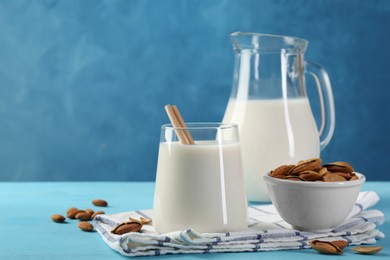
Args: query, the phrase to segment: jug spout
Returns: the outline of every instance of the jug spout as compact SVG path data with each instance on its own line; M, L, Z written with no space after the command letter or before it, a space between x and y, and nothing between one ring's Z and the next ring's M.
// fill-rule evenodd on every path
M229 35L233 46L233 50L238 53L244 50L252 50L255 52L280 52L282 49L290 53L304 53L307 47L308 43L306 39L288 36L265 34L246 32L234 32Z

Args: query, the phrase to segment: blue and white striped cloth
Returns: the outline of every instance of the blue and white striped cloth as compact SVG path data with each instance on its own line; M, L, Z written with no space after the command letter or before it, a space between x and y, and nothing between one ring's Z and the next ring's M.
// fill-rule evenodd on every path
M98 215L94 220L95 227L106 243L113 249L126 256L140 256L174 254L201 253L227 252L264 251L310 248L309 241L313 239L330 240L344 239L348 241L350 245L369 244L375 243L377 239L384 238L384 234L375 228L377 224L382 224L385 220L383 213L378 210L365 210L376 204L379 200L378 196L373 190L360 193L357 201L348 218L341 224L328 233L305 232L292 229L290 225L281 219L273 205L250 206L248 210L249 218L249 228L241 232L219 233L199 233L194 230L190 229L164 234L157 234L152 225L144 225L141 233L129 233L122 235L116 235L109 232L121 223L129 221L129 217L137 219L141 217L152 219L152 210L144 210L108 215Z

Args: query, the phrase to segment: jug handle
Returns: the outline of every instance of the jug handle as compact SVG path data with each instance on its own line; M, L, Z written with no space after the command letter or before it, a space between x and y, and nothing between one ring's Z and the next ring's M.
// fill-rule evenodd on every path
M305 72L312 76L316 84L319 97L321 112L321 122L319 131L320 141L320 150L322 151L329 143L333 135L335 127L335 111L333 94L329 77L325 69L320 65L316 63L309 61L305 61Z

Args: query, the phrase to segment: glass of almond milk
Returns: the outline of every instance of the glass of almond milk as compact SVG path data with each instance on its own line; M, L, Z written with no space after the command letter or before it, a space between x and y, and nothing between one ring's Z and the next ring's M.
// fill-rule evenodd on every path
M244 182L239 138L237 125L233 124L207 123L187 123L186 128L175 128L171 125L163 125L161 131L155 190L153 214L153 224L157 232L165 233L187 229L191 228L199 232L208 233L239 231L247 228L247 202L244 187ZM178 141L177 131L188 131L194 140L194 144L183 144Z

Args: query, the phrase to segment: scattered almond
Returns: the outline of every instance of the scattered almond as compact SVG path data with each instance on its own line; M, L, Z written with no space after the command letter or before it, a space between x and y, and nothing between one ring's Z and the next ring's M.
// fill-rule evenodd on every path
M99 207L106 207L108 205L107 201L106 201L102 199L94 199L96 200L92 200L92 204Z
M88 213L84 211L82 211L78 212L75 216L75 218L81 221L86 221L91 219L91 215Z
M329 241L313 240L309 242L309 243L312 248L320 253L325 254L329 254L338 255L343 254L343 250L341 249L335 244Z
M63 216L59 214L55 214L51 216L51 218L54 222L58 223L62 223L64 222L66 218Z
M129 222L123 223L119 225L114 229L110 232L114 234L121 235L126 233L135 232L139 232L141 229L143 225L143 224L137 221L131 221L133 222Z
M382 250L382 246L360 246L358 247L352 248L350 249L361 254L375 254Z
M66 212L66 214L70 213L71 211L78 210L78 208L74 207L69 208Z
M92 209L88 208L84 210L79 209L75 207L71 207L66 210L66 217L62 216L64 215L56 214L52 215L51 218L54 222L61 223L65 221L67 217L71 219L76 219L80 220L78 226L81 230L90 232L94 230L93 224L86 222L92 219L96 216L100 214L105 214L105 212L103 211L96 211L96 212ZM107 201L100 199L96 199L91 202L96 206L104 207L108 205Z
M93 229L94 229L92 224L88 222L82 221L80 222L79 222L78 226L82 231L89 232L93 231Z
M71 208L67 210L67 217L71 219L75 219L75 215L79 212L79 209L75 208Z

